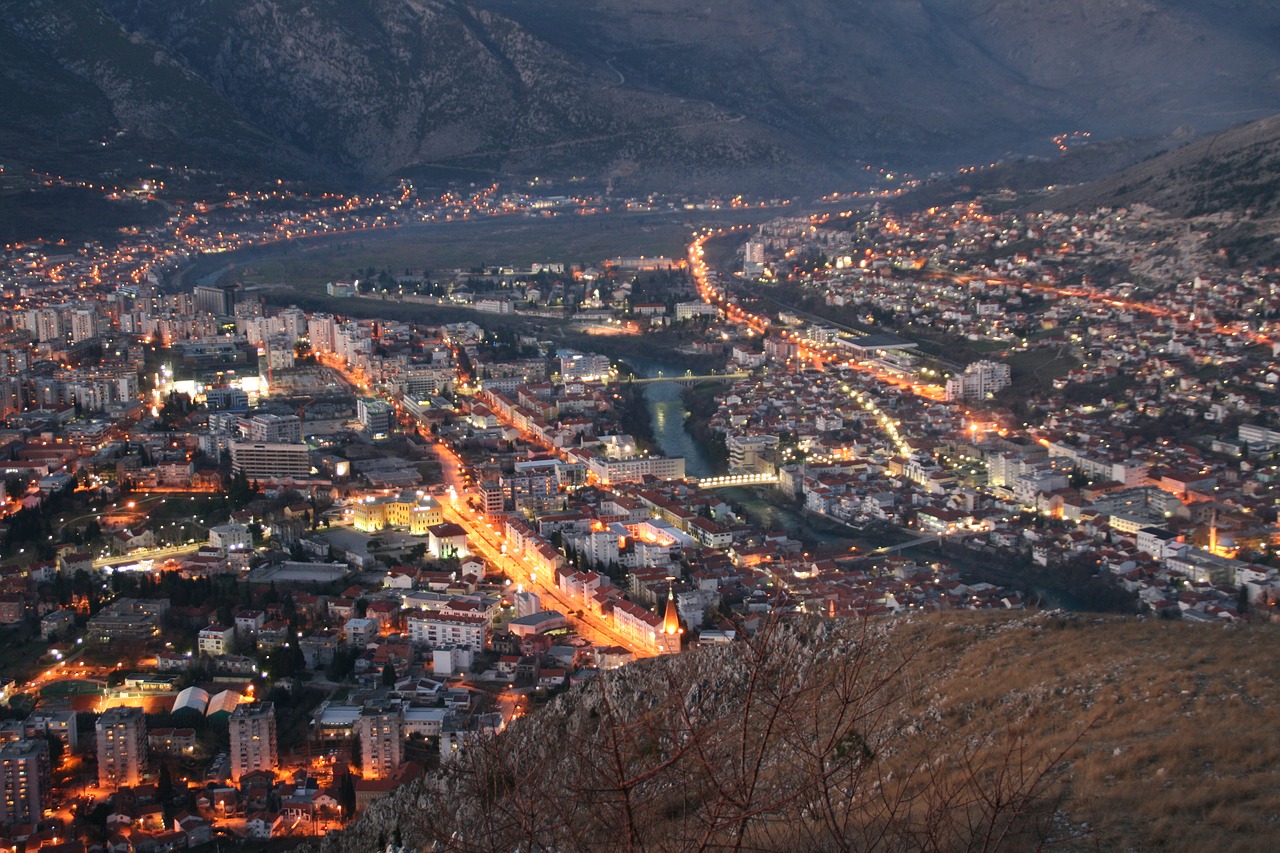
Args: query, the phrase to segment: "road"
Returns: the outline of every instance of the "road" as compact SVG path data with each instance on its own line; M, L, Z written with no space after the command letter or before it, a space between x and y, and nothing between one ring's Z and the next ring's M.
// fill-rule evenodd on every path
M617 632L604 620L582 611L581 603L572 601L555 586L554 579L539 574L525 561L506 554L503 538L490 522L485 521L482 513L467 506L466 501L467 488L463 479L461 459L446 445L438 441L435 448L440 457L444 481L452 494L441 502L444 518L465 528L471 548L496 567L502 570L512 582L540 595L544 609L559 609L579 634L599 646L619 646L629 649L637 658L654 656L653 650L638 646ZM574 612L583 612L583 616L574 616Z
M504 723L509 723L514 719L523 716L528 706L528 699L525 694L533 688L516 688L512 687L503 690L494 697L495 708L503 715Z
M136 552L129 555L108 557L95 559L92 564L94 568L99 568L137 563L146 560L161 560L181 556L185 556L195 553L204 543L186 544Z

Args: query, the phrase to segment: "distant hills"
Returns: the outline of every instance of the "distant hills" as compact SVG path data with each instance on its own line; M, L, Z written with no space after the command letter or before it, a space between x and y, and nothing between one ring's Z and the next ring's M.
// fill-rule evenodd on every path
M1182 125L1213 129L1280 111L1280 4L1272 0L1065 0L1052 4L999 0L917 0L893 3L839 0L471 0L0 0L0 161L85 170L152 159L204 167L365 181L401 174L473 176L577 175L640 187L778 189L848 179L865 163L939 168L1047 144L1049 135L1088 129L1099 135L1161 136Z

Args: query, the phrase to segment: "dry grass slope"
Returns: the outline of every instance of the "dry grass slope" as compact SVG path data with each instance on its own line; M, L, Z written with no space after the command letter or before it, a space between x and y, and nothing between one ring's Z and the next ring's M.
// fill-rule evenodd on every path
M324 841L325 850L367 850L399 829L415 848L470 850L1021 850L1025 849L1268 850L1280 809L1280 746L1275 745L1277 694L1276 629L1268 625L1229 629L1148 621L1041 615L980 615L870 624L820 622L776 626L759 641L626 667L516 723L503 736L372 807L348 834Z
M1230 629L1136 620L1043 619L1037 624L995 623L958 626L933 634L926 657L954 660L940 675L936 704L954 738L967 738L998 723L1018 726L1044 755L1066 751L1061 778L1066 787L1064 810L1075 823L1091 827L1085 840L1104 849L1221 850L1270 850L1280 815L1280 745L1277 741L1280 666L1271 653L1278 635L1273 625ZM978 641L957 647L957 639L969 635Z

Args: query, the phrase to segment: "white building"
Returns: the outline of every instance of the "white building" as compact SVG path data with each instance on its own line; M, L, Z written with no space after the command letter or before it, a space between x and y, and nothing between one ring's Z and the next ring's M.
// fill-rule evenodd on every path
M639 482L647 475L664 480L685 479L685 461L683 457L638 457L627 459L609 459L597 454L591 456L588 462L588 470L601 485L628 482Z
M1008 386L1011 381L1010 367L1006 364L982 360L968 365L964 372L948 379L945 388L946 399L950 401L965 400L979 400L984 399Z
M233 471L238 474L243 473L249 480L266 480L291 477L300 478L310 477L311 467L306 444L231 442L230 447Z
M444 676L468 672L474 661L474 653L470 648L463 646L448 648L437 648L432 651L432 673L437 676Z
M280 415L261 413L239 420L239 429L242 437L248 442L275 444L295 444L302 441L302 426L300 418L295 415Z
M771 473L773 467L769 460L769 452L779 445L779 438L774 435L740 435L732 434L727 437L726 446L729 454L730 470L734 472L758 472Z
M79 343L97 337L97 327L96 312L90 309L77 309L71 313L71 338L74 343Z
M353 617L344 623L344 634L348 647L363 648L375 640L379 635L380 624L377 619L357 617Z
M537 593L529 591L518 591L513 597L513 602L516 618L522 617L537 613L542 611L542 607L540 597Z
M0 749L0 795L0 825L36 824L45 818L45 803L49 796L51 786L49 752L49 744L42 740L15 740Z
M78 733L78 713L73 710L57 711L49 710L47 711L34 711L24 722L24 734L27 739L42 737L55 738L61 741L67 752L74 752L79 748Z
M199 655L213 657L230 653L235 637L234 627L214 624L201 629L198 634L198 644L197 649Z
M719 309L715 306L701 301L678 302L675 307L675 316L677 320L683 320L697 316L715 316L719 313Z
M276 717L273 703L268 702L238 704L229 717L230 751L233 780L239 780L244 774L258 770L275 771L277 767Z
M484 615L459 615L431 614L419 617L411 616L407 621L411 642L418 646L435 648L457 646L464 646L476 653L482 652L487 644L489 624L490 620Z
M225 552L247 550L252 547L252 537L247 525L229 523L209 528L209 545Z
M44 819L44 810L51 786L50 757L48 743L43 740L17 740L0 747L0 825L35 824Z
M402 706L397 705L387 708L363 708L357 724L357 732L361 740L361 775L366 779L378 779L393 776L404 762L404 715Z
M357 405L359 421L364 429L375 439L387 437L391 433L394 422L394 410L385 400L360 398Z
M561 380L565 382L578 381L595 381L609 377L611 366L607 356L567 351L559 355Z

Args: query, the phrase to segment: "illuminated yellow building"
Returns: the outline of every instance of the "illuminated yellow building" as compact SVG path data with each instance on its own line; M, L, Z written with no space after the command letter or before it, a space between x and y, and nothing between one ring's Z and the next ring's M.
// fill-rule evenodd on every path
M443 522L442 508L433 498L412 492L404 492L398 495L368 499L357 504L354 509L352 523L356 529L367 532L375 532L388 528L408 528L412 535L426 536L429 527Z

